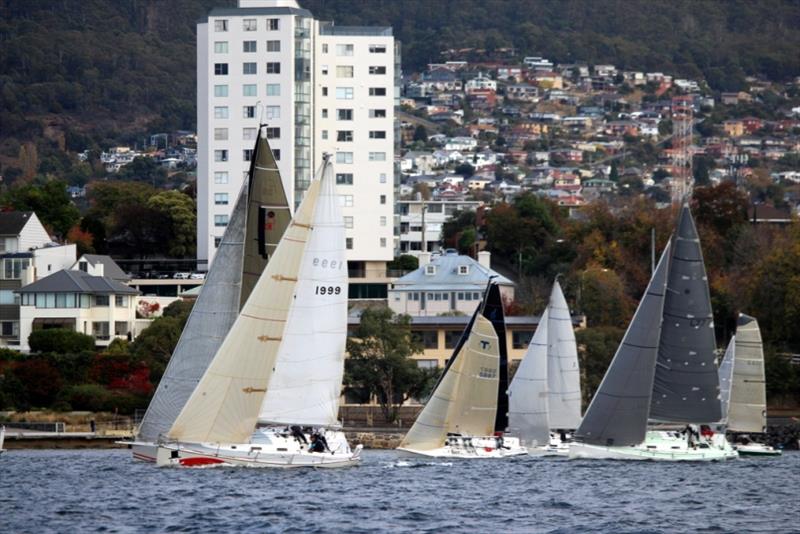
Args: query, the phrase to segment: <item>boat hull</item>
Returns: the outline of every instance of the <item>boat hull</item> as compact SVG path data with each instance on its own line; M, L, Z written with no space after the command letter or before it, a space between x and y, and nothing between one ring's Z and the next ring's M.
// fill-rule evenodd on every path
M491 436L474 437L466 436L449 436L446 444L441 448L426 450L421 450L401 447L397 449L402 457L418 457L445 459L502 459L517 456L523 456L527 454L527 449L522 447L518 438L510 437L503 438L501 443L497 437Z
M748 444L744 444L736 445L735 448L739 456L771 457L781 456L782 452L780 449L774 449L773 447L759 443L752 443Z
M568 457L569 455L571 439L567 435L567 441L562 441L560 435L555 433L550 433L550 441L547 445L539 446L535 446L527 445L528 455L532 457Z
M725 440L713 439L695 444L690 444L688 438L682 434L674 432L660 432L648 432L644 443L632 446L605 446L574 442L570 444L569 458L574 459L641 460L678 462L676 461L721 461L736 458L737 454Z

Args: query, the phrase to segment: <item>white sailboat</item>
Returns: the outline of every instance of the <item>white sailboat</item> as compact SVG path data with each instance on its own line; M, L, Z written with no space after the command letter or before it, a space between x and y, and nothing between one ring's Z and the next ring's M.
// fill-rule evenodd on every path
M759 325L755 318L740 313L737 323L736 335L731 339L719 370L723 416L721 422L726 431L735 435L734 446L740 456L780 456L782 451L750 439L750 434L763 434L766 430L766 393L763 348Z
M490 284L482 302L469 323L430 398L397 449L407 455L440 458L503 458L526 454L517 437L504 437L503 432L507 424L507 395L503 370L507 363L503 310L498 286Z
M553 286L548 304L542 316L524 357L509 388L509 433L518 437L531 456L569 456L568 433L577 428L581 420L580 410L581 404L580 378L576 343L569 310L560 285L556 279Z
M708 285L698 237L688 206L683 204L675 234L665 249L630 325L576 433L576 441L570 445L570 458L682 461L707 461L734 458L736 454L721 434L706 436L694 431L691 425L718 421L720 417L719 384L715 362L715 343ZM647 430L648 421L687 425L685 430Z
M1 454L6 451L3 447L5 436L5 426L1 425L0 426L0 454Z
M336 197L331 163L325 160L321 179L313 181L270 261L204 375L158 449L157 464L174 466L203 466L226 465L253 467L340 467L354 465L360 460L361 445L352 452L342 433L336 430L338 403L342 382L347 314L347 266L344 248L344 226ZM313 452L305 434L296 427L316 427L313 434L329 438L324 452ZM257 429L259 421L271 426Z

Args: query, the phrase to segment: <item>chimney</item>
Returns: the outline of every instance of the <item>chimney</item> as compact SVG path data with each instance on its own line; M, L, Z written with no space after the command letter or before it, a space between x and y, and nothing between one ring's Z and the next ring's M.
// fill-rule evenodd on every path
M421 252L418 257L419 263L419 267L423 267L431 262L431 253L429 252Z
M491 265L491 253L488 251L480 251L478 254L478 260L479 264L487 269L491 268L490 263Z

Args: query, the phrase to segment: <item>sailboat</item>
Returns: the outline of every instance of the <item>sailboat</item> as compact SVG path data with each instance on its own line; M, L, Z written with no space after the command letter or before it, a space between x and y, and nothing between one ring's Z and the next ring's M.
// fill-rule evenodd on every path
M3 447L5 436L5 426L1 425L0 426L0 454L1 454L6 451Z
M345 256L344 224L335 190L332 166L326 157L319 179L313 181L275 251L231 328L197 386L159 446L157 453L157 465L190 467L223 465L254 467L341 467L354 465L360 461L361 445L352 451L340 431L341 439L336 439L338 405L343 377L347 314L347 264ZM312 441L330 437L323 452L314 452L306 437L308 427L314 428ZM259 420L271 426L258 428Z
M239 195L200 294L191 311L179 340L132 443L121 442L131 447L134 459L155 462L158 439L167 433L210 363L268 262L291 219L291 213L275 159L261 127L256 141L248 175Z
M504 432L508 424L507 367L506 337L501 296L498 286L490 281L482 302L472 316L430 398L397 449L407 455L440 458L502 458L526 454L517 437L504 437Z
M766 430L766 393L763 348L759 325L756 319L741 313L737 322L737 332L730 341L722 363L719 369L722 409L722 423L727 432L737 434L734 446L740 456L780 456L782 451L767 445L750 440L750 436L745 434L763 434Z
M509 433L518 437L531 456L568 456L569 444L567 432L576 429L580 423L581 396L577 349L570 313L560 284L555 280L548 304L544 311L526 352L509 387Z
M715 360L715 344L708 284L697 232L688 205L683 203L675 233L663 252L639 306L570 446L570 458L682 461L689 460L698 461L721 460L737 456L722 435L702 435L690 425L718 421L720 417L719 382ZM648 430L648 421L686 425L684 430Z

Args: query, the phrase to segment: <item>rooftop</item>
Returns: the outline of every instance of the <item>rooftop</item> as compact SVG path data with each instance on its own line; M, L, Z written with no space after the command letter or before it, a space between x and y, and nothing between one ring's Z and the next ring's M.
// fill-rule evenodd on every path
M138 291L126 285L106 277L93 276L83 271L69 270L61 270L17 290L18 293L72 293L95 294L118 294L137 295Z
M495 282L501 285L514 285L511 281L498 273L482 265L473 258L455 253L446 253L431 259L430 263L421 266L416 270L396 280L393 286L393 290L408 291L476 290L483 291L486 287L489 277L494 277ZM459 274L461 266L467 266L466 274ZM427 274L429 266L434 266L433 274Z
M31 211L11 211L9 212L0 212L0 235L9 236L17 236L35 213Z

